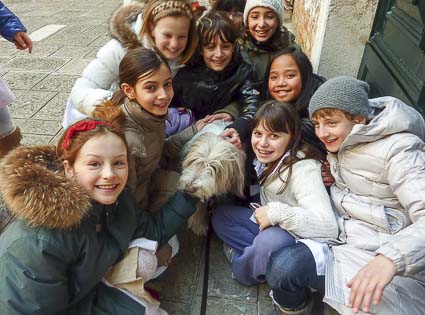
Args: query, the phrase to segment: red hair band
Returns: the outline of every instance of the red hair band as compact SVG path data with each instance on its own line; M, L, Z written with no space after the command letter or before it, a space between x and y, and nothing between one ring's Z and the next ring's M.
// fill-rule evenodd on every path
M88 131L95 129L97 125L106 125L113 126L113 125L107 122L91 120L83 120L71 126L66 132L62 145L63 150L66 151L70 143L71 139L75 137L76 134L81 132Z

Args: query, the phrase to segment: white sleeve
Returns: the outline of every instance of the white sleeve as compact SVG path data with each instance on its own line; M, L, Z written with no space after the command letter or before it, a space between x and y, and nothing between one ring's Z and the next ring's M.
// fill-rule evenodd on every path
M292 192L297 203L297 206L293 206L280 202L272 202L268 203L269 208L268 215L270 222L274 225L278 224L284 229L293 233L301 238L312 238L321 240L334 239L338 236L338 227L329 196L323 183L320 163L310 160L303 160L294 164L290 181L287 188Z
M72 105L81 112L87 115L91 114L95 106L99 104L103 101L110 98L118 84L119 80L119 65L126 52L126 50L117 40L113 39L98 51L96 58L90 62L83 72L81 77L76 81L71 91L70 98Z
M412 224L401 230L393 235L377 250L376 254L382 254L394 261L396 265L398 274L406 276L411 276L425 269L425 145L420 139L413 135L411 135L401 139L393 145L387 157L386 163L386 168L388 171L388 181L394 193L403 207L407 211L412 222Z

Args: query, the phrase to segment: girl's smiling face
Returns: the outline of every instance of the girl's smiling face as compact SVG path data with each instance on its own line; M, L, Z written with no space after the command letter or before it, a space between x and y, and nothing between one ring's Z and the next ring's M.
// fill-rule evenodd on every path
M65 159L64 164L66 176L75 178L80 185L85 189L92 199L102 204L114 204L126 184L128 176L127 149L123 140L113 133L109 132L108 133L97 135L87 141L80 149L72 166Z
M298 98L301 93L302 89L302 79L299 67L298 66L293 57L289 54L285 54L278 57L274 60L271 66L268 81L268 86L270 94L272 98L278 101L285 102L295 102Z
M279 26L279 20L276 14L272 9L264 7L255 7L249 12L247 20L249 32L256 40L260 42L264 42L270 39L274 35L276 31Z
M282 157L288 146L291 138L290 134L282 132L275 132L265 127L264 123L260 123L254 128L251 139L252 148L257 158L260 162L265 164L274 162Z
M166 114L170 103L174 95L170 70L165 64L161 64L159 69L148 76L144 76L138 80L134 87L133 87L126 83L121 84L121 88L128 98L138 103L146 111L156 116L162 116Z
M183 16L174 17L172 16L167 16L160 19L152 28L151 35L154 41L156 47L161 54L168 60L174 60L182 54L186 47L188 42L190 23L189 17Z

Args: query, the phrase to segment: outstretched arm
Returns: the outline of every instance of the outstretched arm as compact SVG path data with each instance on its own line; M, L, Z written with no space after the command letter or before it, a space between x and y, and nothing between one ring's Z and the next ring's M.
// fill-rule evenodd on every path
M30 54L32 51L32 42L26 33L27 30L17 16L11 11L0 1L0 35L9 41L13 42L17 49L23 50L28 48Z

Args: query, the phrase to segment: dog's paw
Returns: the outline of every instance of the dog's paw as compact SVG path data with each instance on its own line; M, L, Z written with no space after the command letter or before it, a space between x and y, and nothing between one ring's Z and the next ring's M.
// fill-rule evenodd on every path
M199 236L203 237L207 235L208 229L208 224L206 223L200 223L194 222L194 220L189 219L188 224L188 228L192 230L197 236Z
M200 203L198 203L196 212L189 218L188 223L188 228L192 230L196 235L201 236L206 236L208 231L209 218L207 209L206 208L204 204Z

